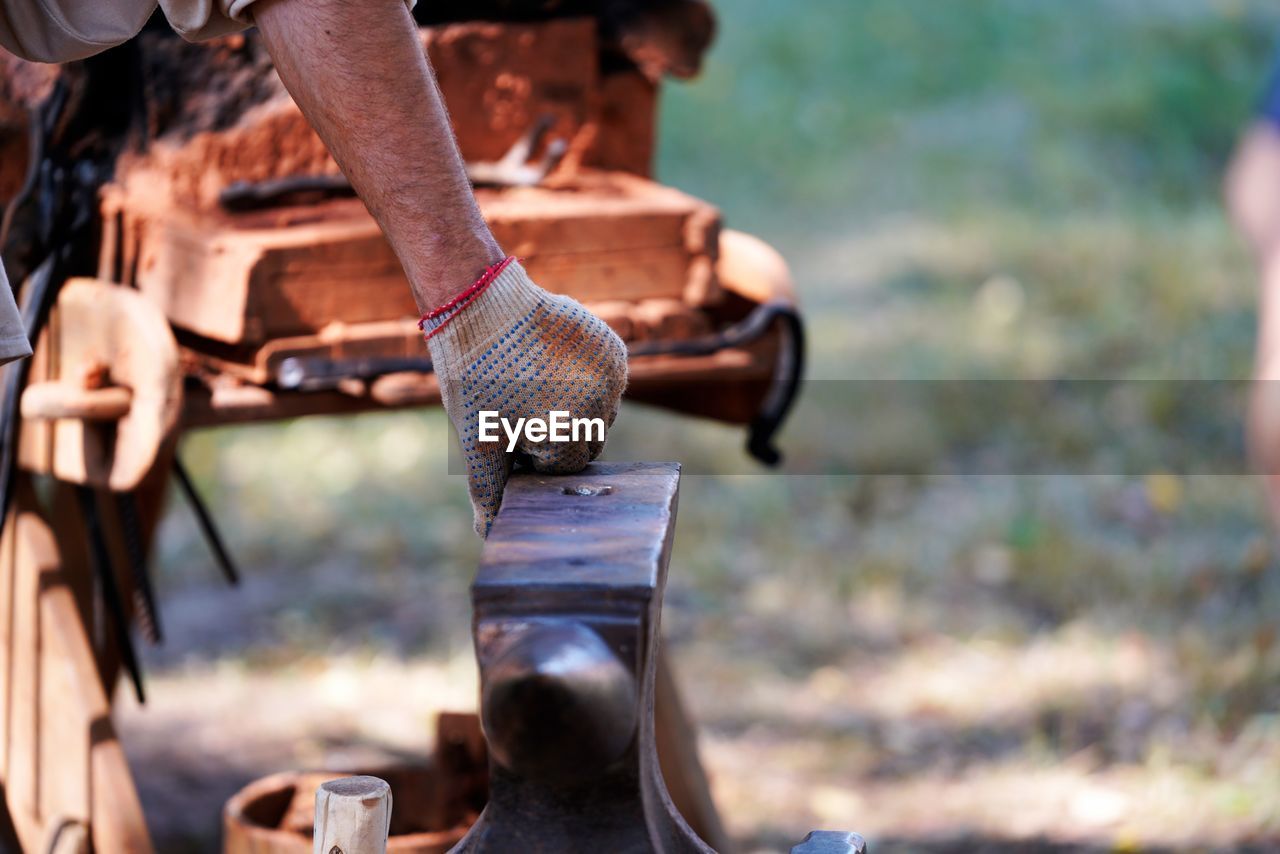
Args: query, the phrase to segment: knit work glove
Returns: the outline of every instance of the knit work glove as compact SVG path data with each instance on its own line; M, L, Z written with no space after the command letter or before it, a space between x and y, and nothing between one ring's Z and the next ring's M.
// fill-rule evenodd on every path
M467 470L476 532L486 537L501 502L503 490L516 459L527 460L539 472L562 474L577 473L600 454L604 444L603 430L580 429L577 441L530 441L522 432L512 452L508 434L498 426L496 442L480 440L480 412L496 412L512 426L521 418L550 420L552 411L567 412L570 418L601 419L606 429L613 424L627 380L627 351L621 339L602 321L571 298L552 294L533 284L517 260L510 258L492 267L469 289L423 318L422 325L440 385L443 404L458 433Z

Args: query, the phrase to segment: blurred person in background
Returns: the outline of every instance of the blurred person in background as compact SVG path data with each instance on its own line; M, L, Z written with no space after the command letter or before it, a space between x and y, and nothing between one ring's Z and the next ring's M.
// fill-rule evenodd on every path
M1225 180L1225 194L1228 211L1254 253L1260 276L1258 319L1255 365L1247 420L1248 442L1254 468L1263 476L1272 520L1280 526L1280 64L1279 60L1273 71L1253 122L1245 131L1228 168Z
M545 473L578 472L603 449L603 438L565 442L522 440L513 454L499 442L479 441L478 412L491 409L511 418L548 418L551 411L613 423L627 379L626 347L610 328L572 299L548 293L530 280L516 259L505 256L482 218L441 98L410 12L415 0L158 0L0 0L0 45L24 59L50 63L81 59L120 44L136 35L159 6L177 33L195 42L257 26L281 80L379 224L403 266L419 307L444 405L461 438L477 532L487 535L517 453ZM0 271L0 361L30 354L21 323Z

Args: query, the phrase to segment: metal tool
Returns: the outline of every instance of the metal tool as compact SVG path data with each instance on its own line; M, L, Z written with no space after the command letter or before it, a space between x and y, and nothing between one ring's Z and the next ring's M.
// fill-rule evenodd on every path
M136 494L129 492L115 495L123 543L130 566L133 585L133 599L139 628L149 643L156 645L163 642L163 631L141 530Z
M555 122L555 116L542 113L529 130L517 140L500 160L492 162L473 162L465 164L467 174L474 187L525 187L539 185L562 159L568 148L567 142L560 138L553 139L548 144L541 160L531 165L528 161Z
M865 840L859 835L855 833L838 831L811 831L801 843L791 849L791 854L866 854L867 848Z
M145 704L145 693L141 668L129 630L128 617L108 551L95 492L91 487L76 485L75 490L85 526L91 562L110 621L114 637L124 666L130 677L138 703Z
M342 359L335 359L327 357L290 357L281 361L276 376L276 385L285 390L314 391L336 388L342 381L351 379L372 380L387 374L405 372L430 373L434 370L432 360L426 355L419 357L361 357Z
M630 345L628 351L630 356L673 355L700 356L713 354L727 348L745 345L764 336L773 324L779 323L783 334L778 354L778 368L773 375L768 394L748 428L747 453L766 465L773 466L781 462L782 456L773 441L795 402L804 368L805 354L805 332L803 322L794 305L784 302L769 302L757 306L742 320L716 333L688 340L641 342Z
M285 204L305 204L332 198L354 197L356 193L345 175L338 173L288 176L253 182L237 180L219 193L219 206L231 213L242 213ZM555 117L544 113L511 147L500 160L491 162L470 162L463 165L474 187L525 187L539 185L562 159L568 148L566 140L555 138L548 143L541 159L534 163L527 162L555 122Z
M236 587L240 582L240 575L227 550L223 539L204 500L197 490L194 483L181 459L175 455L172 462L173 473L181 491L191 507L201 532L228 584Z

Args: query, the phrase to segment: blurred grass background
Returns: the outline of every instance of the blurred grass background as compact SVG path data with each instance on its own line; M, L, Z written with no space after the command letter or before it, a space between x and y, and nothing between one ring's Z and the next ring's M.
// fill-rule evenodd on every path
M745 850L785 850L815 826L858 829L882 852L1001 851L1277 850L1280 846L1280 654L1275 629L1280 580L1256 480L1155 472L1141 476L711 476L686 478L665 621L723 811ZM720 5L721 32L702 78L663 91L659 178L722 205L729 225L764 236L792 261L811 330L811 377L822 379L1044 378L1237 379L1249 376L1256 285L1248 259L1220 210L1219 176L1265 79L1280 29L1280 11L1264 0L971 0L962 4L920 0L757 0ZM121 702L125 737L166 850L207 850L218 820L198 810L251 777L282 768L421 754L431 709L474 702L466 590L477 555L461 478L445 476L445 420L432 411L205 432L187 438L183 453L209 495L249 579L240 591L223 591L185 510L176 505L163 526L158 562L171 642L149 653L154 700L146 710ZM742 434L632 407L623 411L618 436L694 434L709 454L737 455ZM793 457L876 423L820 424L803 402L782 442ZM372 704L381 713L364 724L353 713Z

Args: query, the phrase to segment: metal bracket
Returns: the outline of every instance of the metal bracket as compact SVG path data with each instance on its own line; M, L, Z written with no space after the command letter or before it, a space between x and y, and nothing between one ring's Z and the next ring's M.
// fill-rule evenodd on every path
M867 850L865 839L856 833L837 831L811 831L801 843L791 849L791 854L866 854Z

